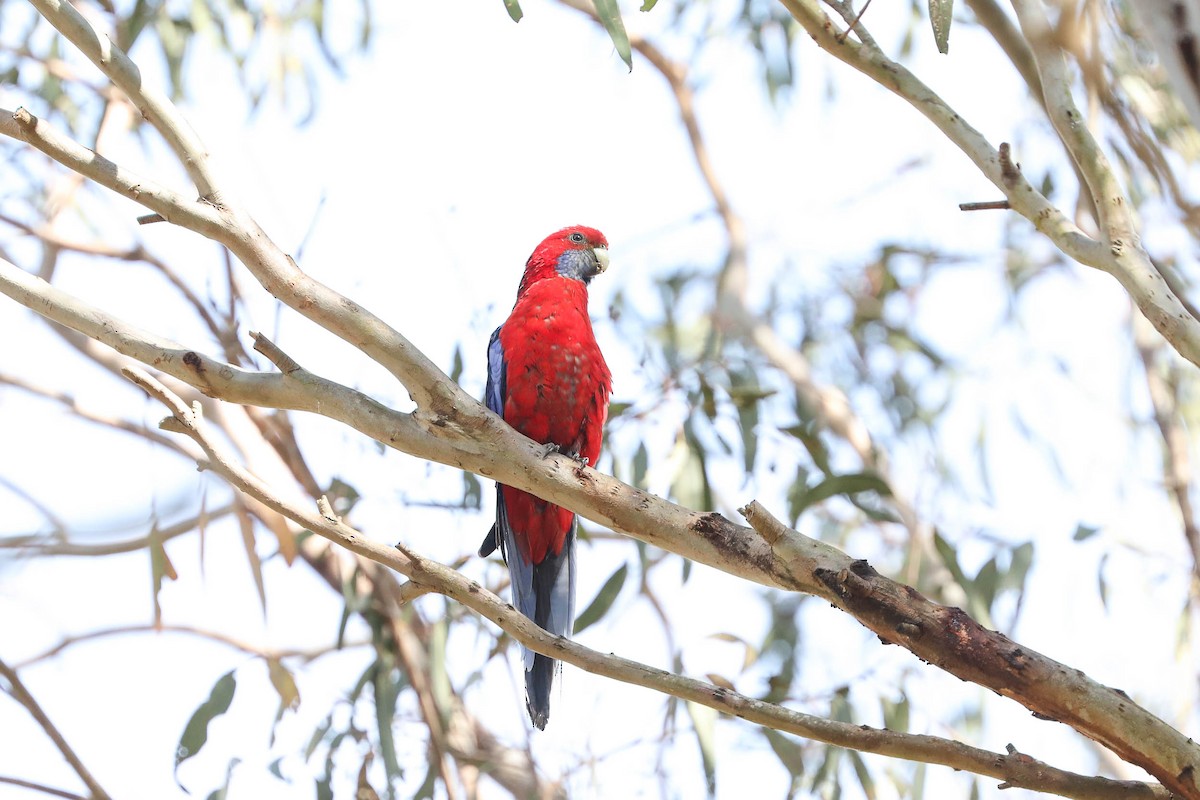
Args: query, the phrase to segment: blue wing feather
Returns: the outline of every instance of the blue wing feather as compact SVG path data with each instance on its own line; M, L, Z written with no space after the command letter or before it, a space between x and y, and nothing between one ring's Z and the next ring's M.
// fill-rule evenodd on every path
M498 546L509 568L515 608L530 619L535 619L537 594L534 589L533 564L525 559L515 541L515 536L510 524L501 485L497 482L496 522L479 551L484 555L490 554ZM506 391L506 364L500 336L501 326L494 331L490 339L488 349L488 371L485 392L485 403L491 411L503 416ZM533 667L534 651L525 650L525 667L527 671Z
M485 393L485 403L490 410L503 417L506 388L506 367L500 333L503 326L499 326L492 334L488 346L488 369Z
M488 556L498 547L508 566L514 606L519 612L552 633L561 636L571 636L575 610L576 567L575 562L576 522L572 524L562 551L557 555L548 555L537 567L525 559L517 543L507 512L502 486L497 482L496 521L478 551L481 556ZM548 719L550 692L557 662L523 647L524 666L526 674L527 704L532 721L539 728L544 728ZM500 337L501 327L492 333L488 348L488 370L484 401L489 409L503 417L507 391L506 380L507 366Z

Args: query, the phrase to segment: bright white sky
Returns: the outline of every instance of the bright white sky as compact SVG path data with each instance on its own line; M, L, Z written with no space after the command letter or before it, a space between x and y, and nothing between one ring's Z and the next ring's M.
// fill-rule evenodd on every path
M954 539L984 525L1013 542L1037 541L1037 563L1016 639L1126 691L1174 723L1197 725L1190 655L1174 652L1187 575L1179 526L1159 487L1158 451L1129 437L1126 406L1146 412L1123 339L1128 304L1113 281L1078 268L1041 278L1016 311L1022 333L996 333L1006 312L1000 215L960 213L956 203L996 198L996 191L911 108L824 57L805 39L799 45L797 89L783 111L767 108L754 63L739 46L713 44L693 70L714 164L753 237L752 291L820 284L892 240L973 255L962 267L944 271L921 295L919 328L962 368L939 444L974 492L978 430L987 424L993 504L965 506L938 489L926 445L893 454L899 481ZM646 309L653 275L688 263L709 270L722 251L719 227L690 221L710 206L664 81L644 62L627 73L603 32L578 14L529 0L522 23L513 25L498 0L377 5L375 45L366 58L349 60L344 82L322 81L319 115L300 131L272 104L247 121L221 65L203 62L188 115L265 229L291 253L314 227L300 263L309 273L369 307L447 368L456 342L464 347L464 385L481 393L487 335L508 310L527 253L544 235L569 223L591 224L607 233L614 265L591 294L597 332L615 374L616 400L638 401L644 376L604 311L617 289ZM211 726L208 748L179 771L184 784L201 796L219 783L230 757L240 758L229 797L309 798L320 763L285 757L286 784L269 777L267 736L276 701L261 663L187 636L134 636L82 644L22 675L107 790L119 797L178 798L170 761L184 724L219 675L238 666L239 691L231 713ZM0 470L97 538L124 537L146 529L138 501L149 486L164 520L182 517L205 483L191 469L143 444L90 434L64 414L10 391L0 391ZM168 548L183 574L161 593L166 621L220 630L267 647L320 647L332 641L340 611L306 570L268 563L269 620L263 622L235 528L212 527L200 571L194 535ZM570 779L576 797L658 797L653 741L662 727L656 695L593 678L568 667L556 693L550 727L530 744L551 775L596 757ZM452 515L403 503L457 498L458 473L387 453L326 421L306 419L304 439L323 479L341 475L365 496L352 521L380 541L403 541L446 561L474 548L489 525L486 513ZM11 664L73 633L150 619L149 567L141 554L128 558L4 563L0 591L0 652ZM834 610L808 603L805 634L816 640L802 680L821 714L834 687L862 677L864 702L912 671L913 731L948 736L963 728L955 710L978 692L869 637ZM1027 170L1038 175L1059 160L993 45L964 25L953 30L950 58L940 57L921 22L912 67L993 142L1012 141ZM741 650L707 637L726 630L758 642L766 623L755 588L698 566L686 586L660 575L656 588L672 616L688 674L738 676ZM38 349L5 348L0 370L71 388L82 402L156 422L160 408L73 365L28 315L0 302L0 338L15 343L37 335ZM252 321L309 369L403 407L408 398L387 374L329 335L260 301ZM198 333L136 288L147 274L124 264L77 263L63 268L64 285L146 328L191 343ZM1095 755L1067 730L996 700L978 745L1001 752L1008 742L1058 766L1094 773ZM302 706L280 725L274 755L298 753L337 696L369 662L362 648L321 659L301 672ZM720 796L783 796L786 777L754 728L718 724ZM0 698L0 773L75 786L50 744L21 710ZM659 625L645 604L626 599L581 638L590 647L669 667ZM526 722L514 674L495 662L466 695L474 713L509 741L523 742ZM188 275L214 272L216 251L186 232L160 225L145 229L146 242ZM637 560L631 543L583 548L580 608L620 563ZM703 781L694 744L685 738L666 757L670 797L701 797ZM106 155L183 188L156 146L114 141ZM782 483L743 484L732 467L720 485L726 512L756 496L783 515ZM873 5L866 23L891 52L904 34L906 3ZM1017 401L1029 427L1062 442L1064 482L1012 425ZM665 7L645 16L624 3L630 29L656 36L672 24ZM966 796L962 776L932 767L926 797ZM450 649L459 675L473 671L485 654L465 633ZM657 429L640 433L660 460L669 450L676 420L668 407ZM28 532L42 523L26 506L12 501L2 532ZM856 556L887 559L886 544L869 530L851 542ZM1107 551L1111 604L1106 614L1097 597L1097 561ZM397 730L401 755L420 753L421 730ZM1069 541L1081 521L1103 528L1085 547ZM114 198L112 216L123 225L139 210ZM32 103L0 85L0 106ZM613 450L628 457L634 441L618 432ZM979 547L962 554L973 570L986 555ZM474 561L464 569L481 579L490 567ZM891 762L869 760L879 777Z

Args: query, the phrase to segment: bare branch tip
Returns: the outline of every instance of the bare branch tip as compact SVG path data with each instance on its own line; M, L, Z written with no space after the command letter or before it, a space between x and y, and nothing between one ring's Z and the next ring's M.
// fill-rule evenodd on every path
M259 332L251 332L250 334L254 342L253 349L263 355L283 373L289 375L301 369L300 365L263 334Z
M332 506L326 495L322 494L317 501L317 508L322 517L332 522L338 523L342 520L334 513Z
M1011 210L1012 207L1008 200L999 200L997 201L987 201L960 203L958 207L962 211L999 210Z
M1011 187L1020 177L1020 165L1012 160L1011 145L1007 142L1002 142L999 147L998 154L998 158L1001 169L1001 175L1006 185Z

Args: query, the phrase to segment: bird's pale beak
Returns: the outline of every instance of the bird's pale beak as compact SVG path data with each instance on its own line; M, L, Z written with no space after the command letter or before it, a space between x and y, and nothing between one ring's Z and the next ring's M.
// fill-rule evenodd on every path
M605 272L609 265L609 256L607 248L603 247L596 247L592 249L598 264L597 274Z

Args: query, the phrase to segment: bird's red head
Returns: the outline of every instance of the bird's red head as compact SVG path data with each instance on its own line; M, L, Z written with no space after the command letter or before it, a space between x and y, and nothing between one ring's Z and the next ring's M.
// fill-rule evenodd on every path
M556 277L577 280L587 284L595 276L605 271L608 265L608 243L604 235L596 229L584 226L571 226L558 231L545 238L535 249L527 262L520 291L535 281Z

